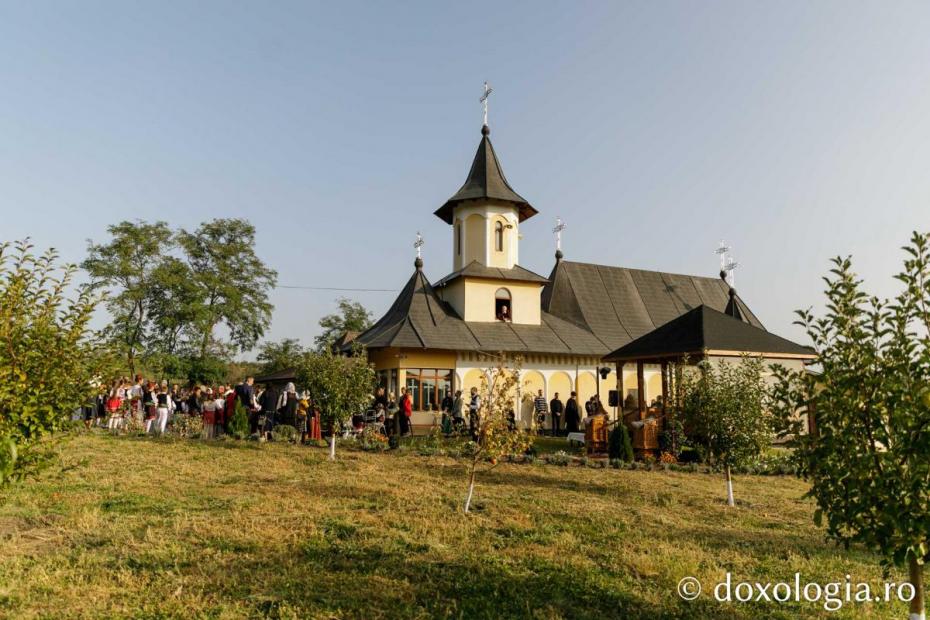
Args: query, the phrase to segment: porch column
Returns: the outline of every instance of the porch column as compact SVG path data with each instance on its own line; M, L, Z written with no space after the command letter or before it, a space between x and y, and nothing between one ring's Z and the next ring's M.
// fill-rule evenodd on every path
M616 389L618 397L616 409L616 419L622 421L623 417L623 374L624 362L616 362Z
M642 360L637 360L637 383L638 397L639 419L642 420L646 418L645 386L644 375L644 365Z
M668 361L663 359L661 362L661 371L662 409L662 416L665 417L667 410L667 403L669 395L668 366Z

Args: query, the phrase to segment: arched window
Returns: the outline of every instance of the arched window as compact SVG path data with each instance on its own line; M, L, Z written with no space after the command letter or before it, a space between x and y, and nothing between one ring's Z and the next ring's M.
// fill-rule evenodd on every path
M503 230L504 228L502 222L498 221L495 224L495 251L503 251Z
M455 240L456 254L460 256L462 252L462 229L461 222L456 222L455 227Z
M512 318L511 295L508 289L504 288L499 288L495 294L495 317L499 320L509 322L513 319Z

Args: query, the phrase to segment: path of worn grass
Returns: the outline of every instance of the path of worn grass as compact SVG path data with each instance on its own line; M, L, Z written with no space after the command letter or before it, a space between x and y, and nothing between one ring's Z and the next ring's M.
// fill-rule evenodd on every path
M806 581L837 581L849 573L857 580L882 581L876 558L860 551L845 552L826 543L810 521L811 503L801 499L805 485L791 478L737 478L738 510L725 508L721 480L704 474L602 470L531 465L503 465L478 480L478 512L467 518L459 512L465 483L462 465L452 459L342 451L336 464L325 461L325 450L295 446L140 439L85 435L68 444L68 462L76 466L0 494L0 614L13 618L148 618L321 617L606 618L885 617L906 617L904 604L848 605L839 613L827 614L818 605L720 604L705 596L691 603L679 600L675 586L684 575L697 575L708 589L728 570L741 579L783 581L800 571Z

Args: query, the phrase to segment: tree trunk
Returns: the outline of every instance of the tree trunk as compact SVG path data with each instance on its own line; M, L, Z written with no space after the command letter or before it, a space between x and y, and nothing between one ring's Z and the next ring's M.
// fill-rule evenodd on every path
M336 439L335 432L333 432L330 437L330 453L329 460L335 461L335 455Z
M923 565L919 564L916 556L911 555L909 559L909 581L913 586L916 594L910 603L909 616L909 620L926 620L924 591L923 582Z
M735 506L733 491L731 471L729 465L725 465L725 475L727 490L727 505L731 507Z
M475 466L473 465L469 475L469 479L468 488L467 494L464 506L464 513L468 514L470 510L470 506L473 495L474 488L475 482L475 474L476 476Z

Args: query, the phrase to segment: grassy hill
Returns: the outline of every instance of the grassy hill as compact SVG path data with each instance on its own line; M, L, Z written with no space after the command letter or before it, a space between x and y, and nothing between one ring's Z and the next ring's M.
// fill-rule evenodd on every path
M722 479L706 474L610 470L536 465L503 465L478 480L476 513L463 516L464 466L451 458L341 451L337 463L327 462L325 450L291 445L142 439L91 434L79 436L66 446L65 469L0 494L0 616L15 618L225 618L248 617L299 618L652 618L907 617L902 603L847 604L837 613L824 612L822 604L716 603L709 592L728 570L739 580L788 581L800 570L803 582L855 580L881 584L877 558L859 550L845 551L827 543L811 522L812 503L801 499L806 485L789 477L736 477L737 509L726 509ZM683 602L675 591L680 578L698 576L706 591L697 601Z

